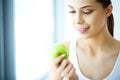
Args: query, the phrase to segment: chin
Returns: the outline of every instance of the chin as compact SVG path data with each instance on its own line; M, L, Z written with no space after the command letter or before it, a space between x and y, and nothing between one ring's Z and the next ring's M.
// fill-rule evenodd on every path
M78 32L76 32L77 36L77 38L84 39L88 39L94 36L94 35L90 33L86 33L82 34Z
M89 39L91 37L87 35L79 35L78 38L83 39Z

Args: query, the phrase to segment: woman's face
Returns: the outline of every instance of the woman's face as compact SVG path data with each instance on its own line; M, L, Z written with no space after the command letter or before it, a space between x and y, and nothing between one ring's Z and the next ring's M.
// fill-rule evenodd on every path
M94 0L68 0L69 13L70 13L72 20L73 24L75 27L75 28L79 34L82 38L89 38L95 36L101 32L102 32L103 28L105 28L106 24L107 24L106 19L106 9L103 8L102 5Z

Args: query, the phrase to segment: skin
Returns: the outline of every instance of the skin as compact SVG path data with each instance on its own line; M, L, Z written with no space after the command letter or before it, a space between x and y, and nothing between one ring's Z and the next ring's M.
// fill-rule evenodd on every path
M71 19L76 30L77 33L78 31L79 36L77 40L76 50L79 67L83 75L88 78L94 80L101 80L107 77L112 71L114 67L115 63L117 59L118 54L120 50L120 42L113 38L110 34L107 27L107 19L110 15L112 12L112 5L110 4L106 9L102 7L102 5L94 0L68 0L68 4L69 10L71 17ZM65 60L64 57L65 56L59 56L56 60L50 63L50 69L49 74L50 80L63 80L64 77L67 80L79 80L78 78L78 74L76 74L75 69L71 62L69 60ZM67 41L62 44L65 44L69 49L70 45L70 41Z

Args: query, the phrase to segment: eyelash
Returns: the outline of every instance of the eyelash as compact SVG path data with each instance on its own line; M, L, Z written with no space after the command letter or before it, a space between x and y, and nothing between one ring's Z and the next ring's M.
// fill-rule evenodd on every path
M92 13L92 9L91 11L82 12L85 14L91 14Z
M76 11L69 11L69 13L76 13Z
M84 14L90 14L94 11L90 10L92 11L87 11L85 12L83 11ZM68 13L76 13L76 11L71 11Z

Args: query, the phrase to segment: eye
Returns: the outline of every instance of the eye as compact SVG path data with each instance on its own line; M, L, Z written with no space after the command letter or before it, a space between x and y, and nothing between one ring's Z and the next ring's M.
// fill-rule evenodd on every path
M69 11L69 13L76 13L76 11Z
M83 11L84 14L90 14L94 11L91 10L87 10L89 11Z

